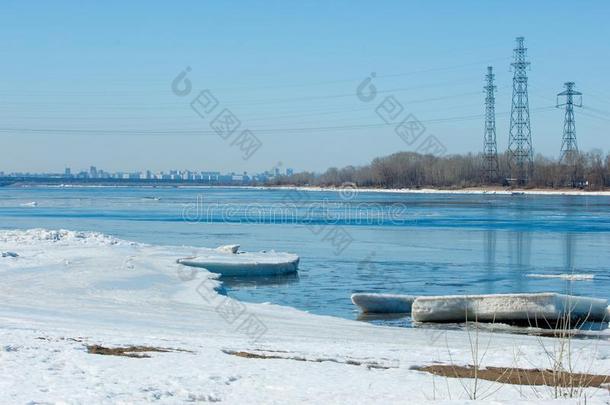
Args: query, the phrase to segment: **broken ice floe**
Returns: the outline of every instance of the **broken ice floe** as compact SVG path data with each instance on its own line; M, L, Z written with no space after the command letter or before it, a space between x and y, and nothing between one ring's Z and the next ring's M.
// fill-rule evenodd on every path
M573 321L584 321L599 322L608 320L608 300L586 297L581 297L552 293L534 293L528 294L457 295L447 296L427 296L416 297L405 295L383 294L352 294L352 301L365 313L410 313L414 322L434 322L445 323L473 321L539 325L569 318Z
M356 293L351 296L352 302L360 308L365 313L410 313L415 296L391 294L365 293Z
M554 293L534 293L532 294L508 294L419 297L414 301L412 308L412 317L415 322L458 322L471 321L533 324L539 325L548 322L554 322L560 319L569 318L574 321L606 321L608 302L604 299L572 296Z
M258 252L239 252L239 245L225 245L194 257L179 259L177 262L183 265L203 268L211 272L220 274L227 277L275 276L294 273L298 271L299 256L288 253L270 251Z

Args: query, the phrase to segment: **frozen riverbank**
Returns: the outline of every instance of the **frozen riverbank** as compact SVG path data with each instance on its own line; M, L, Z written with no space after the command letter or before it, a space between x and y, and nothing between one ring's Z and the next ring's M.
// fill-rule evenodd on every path
M178 257L198 254L196 248L155 246L127 242L96 233L34 231L0 231L0 251L16 252L20 256L0 258L0 296L0 376L0 403L54 402L83 403L218 401L226 403L295 403L311 401L322 403L401 403L440 399L468 399L471 380L445 379L412 368L434 363L467 365L473 363L467 332L379 327L342 319L311 315L294 309L267 304L244 304L216 293L219 283L206 271L187 269L174 262ZM479 338L487 348L483 365L531 368L549 366L545 350L555 342L547 338L481 333ZM610 370L610 343L573 342L578 355L574 360L578 370L603 374ZM479 382L479 393L500 400L551 400L552 389ZM149 353L150 359L87 354L86 345L112 346L138 345L179 350ZM606 400L608 391L589 389L589 403Z
M350 184L343 187L294 187L288 186L266 187L259 187L262 189L279 189L309 191L317 191L346 192L346 189L361 192L395 193L416 194L451 194L482 195L559 195L582 196L610 196L610 191L588 191L573 189L510 189L498 187L479 187L451 189L429 188L419 188L415 189L403 188L358 188Z
M590 191L570 188L560 189L550 189L538 188L528 189L497 187L436 188L381 188L359 187L351 183L347 183L342 187L302 186L255 186L233 185L203 185L195 183L191 184L186 183L168 184L101 184L51 184L42 183L38 184L16 184L10 186L17 188L59 188L66 189L93 188L115 188L172 189L188 188L193 189L220 189L265 190L290 190L328 192L343 192L356 190L360 192L381 193L426 194L484 195L559 195L582 196L610 196L610 190Z

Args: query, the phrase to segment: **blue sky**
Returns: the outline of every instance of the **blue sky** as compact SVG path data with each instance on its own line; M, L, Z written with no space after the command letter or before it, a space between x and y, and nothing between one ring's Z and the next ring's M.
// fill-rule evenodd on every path
M610 55L609 2L525 1L415 2L397 1L201 2L85 2L79 1L33 2L3 1L0 14L0 171L61 171L66 165L78 170L93 165L109 170L168 169L259 171L281 165L299 170L322 170L330 166L368 163L373 157L411 149L374 113L377 102L364 103L355 96L356 86L373 71L378 75L374 82L382 97L393 95L445 145L448 153L478 152L483 146L483 79L487 64L494 65L497 76L497 131L499 151L507 147L512 74L509 70L515 36L525 36L531 62L530 101L534 151L557 157L561 143L563 112L552 108L565 80L575 81L587 108L576 112L579 148L610 150ZM209 121L195 115L188 103L202 89L210 89L222 108L229 108L241 122L241 129L251 129L263 146L247 161L236 146L210 132ZM188 65L194 93L180 98L171 92L171 81Z

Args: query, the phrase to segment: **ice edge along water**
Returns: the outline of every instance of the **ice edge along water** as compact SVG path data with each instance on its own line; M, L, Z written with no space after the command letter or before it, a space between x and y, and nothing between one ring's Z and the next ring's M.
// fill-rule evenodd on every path
M175 260L197 251L194 247L153 246L119 240L102 234L64 231L31 230L27 231L0 231L0 250L18 253L18 257L0 257L1 285L0 330L0 403L142 403L217 402L230 403L401 403L445 399L466 403L465 381L442 379L417 371L413 367L433 363L468 364L472 362L468 334L464 332L381 327L359 322L309 314L281 306L243 303L218 295L212 287L220 284L214 275L202 269L187 273ZM481 332L479 339L485 340L486 354L483 366L548 367L542 342L554 343L549 339ZM594 344L575 340L572 344L579 354L574 366L578 370L603 373L610 369L610 344L604 340ZM142 345L175 349L165 353L153 353L146 359L94 355L86 352L86 344L110 346ZM507 385L479 382L479 389L490 393L489 399L510 401L552 399L552 394L539 390L541 394ZM250 316L255 316L267 329L257 340L250 337L240 325ZM605 403L607 391L588 389L588 403ZM270 359L233 356L230 352L253 353ZM369 368L370 363L384 368Z

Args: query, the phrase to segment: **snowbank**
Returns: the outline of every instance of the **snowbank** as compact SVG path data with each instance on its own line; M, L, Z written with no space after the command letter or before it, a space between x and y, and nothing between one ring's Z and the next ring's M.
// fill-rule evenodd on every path
M573 320L601 321L606 320L608 304L607 300L593 298L572 296L553 293L541 293L537 294L509 294L418 297L412 305L412 319L417 322L460 322L469 321L492 322L517 323L542 325L546 322L553 322L567 315Z
M211 272L220 274L227 277L275 276L295 273L298 270L299 256L293 254L270 251L268 252L238 252L239 245L226 245L210 251L206 253L202 253L195 257L184 258L177 261L178 263L186 266L204 268Z
M414 296L391 294L365 293L356 293L351 296L352 302L360 308L363 313L410 313L413 302L416 297Z
M37 228L26 230L14 230L0 231L0 243L13 243L17 245L38 245L49 242L53 243L74 244L72 243L101 245L110 245L119 244L119 240L110 236L101 233L93 232L83 232L64 230L50 230Z

